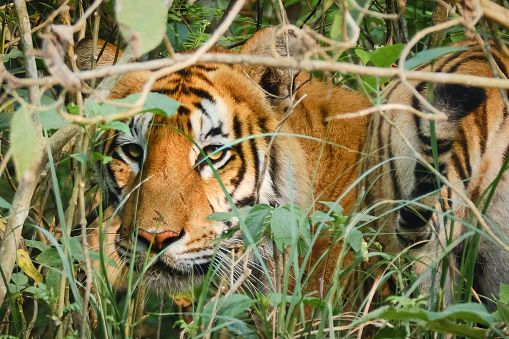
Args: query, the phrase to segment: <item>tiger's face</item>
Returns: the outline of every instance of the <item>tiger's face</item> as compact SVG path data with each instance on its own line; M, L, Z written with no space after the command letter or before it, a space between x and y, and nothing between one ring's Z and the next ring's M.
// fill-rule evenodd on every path
M233 220L222 222L207 220L207 216L215 212L230 212L232 208L227 194L237 209L258 202L273 205L290 203L290 183L297 204L304 198L309 187L301 149L297 141L288 137L277 137L269 152L270 136L248 137L274 131L281 118L274 110L262 89L246 76L241 67L213 64L193 66L159 80L151 90L168 96L182 103L175 115L169 118L147 113L132 117L128 122L131 134L111 132L105 144L105 153L114 159L104 167L107 196L119 207L122 222L115 239L116 250L124 262L140 271L149 263L144 276L148 286L174 295L185 293L200 284L211 265L216 246L210 242L239 223ZM232 238L221 242L213 265L223 265L232 248L241 246L241 236L238 231Z

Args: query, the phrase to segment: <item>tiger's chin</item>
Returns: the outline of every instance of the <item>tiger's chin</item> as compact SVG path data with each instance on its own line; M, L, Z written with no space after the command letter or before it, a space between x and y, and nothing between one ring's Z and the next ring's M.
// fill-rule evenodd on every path
M185 297L191 300L194 299L192 295L194 290L202 285L211 263L202 259L197 263L191 261L179 262L171 259L171 263L164 262L169 260L165 258L164 254L157 258L146 261L143 253L138 253L139 258L134 259L134 270L137 275L142 275L142 279L145 286L148 290L156 293L161 296L168 295L172 297ZM117 251L122 259L123 264L128 267L133 264L131 250L117 245Z
M195 271L179 271L160 263L155 263L146 270L143 275L143 282L147 289L161 296L168 295L175 299L184 297L190 300L194 299L193 295L195 290L202 285L205 275ZM141 273L139 269L135 270Z

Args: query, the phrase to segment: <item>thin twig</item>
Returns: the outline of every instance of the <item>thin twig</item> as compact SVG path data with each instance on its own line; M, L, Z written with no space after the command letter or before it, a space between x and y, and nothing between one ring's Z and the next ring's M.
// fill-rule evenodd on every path
M425 113L420 111L416 109L411 106L403 104L392 103L390 104L385 104L364 109L357 112L339 114L326 118L326 121L355 118L366 116L375 113L379 112L383 112L391 110L398 110L405 111L413 113L422 118L432 120L447 120L447 116L442 113L438 114L432 113Z

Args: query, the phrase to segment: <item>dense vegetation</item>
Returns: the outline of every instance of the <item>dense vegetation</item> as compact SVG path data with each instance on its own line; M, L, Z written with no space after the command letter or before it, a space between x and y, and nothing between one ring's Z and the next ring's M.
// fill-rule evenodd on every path
M356 68L347 74L334 71L336 63L347 63L389 70L404 57L407 70L454 50L447 46L466 37L490 38L501 47L508 37L508 2L503 0L495 9L485 0L446 3L442 1L334 1L326 0L246 1L237 13L236 2L206 0L193 3L181 0L39 1L16 0L0 6L0 47L2 56L0 102L0 207L2 211L2 248L0 258L4 290L0 288L0 336L5 338L54 337L178 337L181 332L193 337L218 337L227 333L244 337L362 337L368 333L378 338L427 338L444 337L448 334L476 338L509 336L509 286L500 285L500 300L496 300L497 312L489 313L472 290L472 275L458 286L455 303L442 310L441 295L446 273L439 279L442 283L430 296L419 295L419 278L412 273L410 258L404 253L390 255L368 236L371 230L362 227L371 217L361 210L344 216L341 206L334 202L327 203L328 212L316 211L311 214L295 206L271 207L261 204L239 212L254 243L265 233L280 251L288 251L288 255L274 258L282 261L271 294L261 295L252 284L228 290L217 271L210 270L204 285L195 291L193 305L177 304L170 298L146 291L132 270L125 272L125 282L117 289L107 277L109 264L115 266L103 245L88 250L87 238L79 236L94 226L104 238L109 221L102 212L101 180L94 179L94 164L111 161L95 150L104 130L126 128L119 118L131 114L124 105L136 103L136 96L123 101L124 107L98 103L100 96L115 85L115 75L82 72L76 68L73 43L85 37L100 38L119 46L132 45L118 60L120 65L137 57L141 62L170 56L179 64L185 61L178 53L198 48L211 39L226 48L235 49L260 28L272 24L293 24L315 34L322 47L321 54L308 56L329 63L314 76L362 91L376 103L382 103L390 72L376 76ZM309 260L310 248L319 235L310 230L328 230L328 236L349 245L338 259L335 284L323 290L323 295L305 293L309 279L320 279ZM155 107L164 115L174 114L176 106L149 95L141 110ZM383 272L367 296L360 287L376 270ZM346 250L355 254L353 265L340 270ZM85 216L96 205L100 222L90 225ZM396 294L384 300L378 295L388 283ZM348 275L357 277L354 284L342 286L339 279ZM304 307L312 307L315 321L304 320ZM366 271L362 263L376 257L379 263ZM340 295L349 296L346 303L361 305L351 310ZM470 253L464 260L466 266L476 261ZM210 218L227 219L231 215L215 214ZM410 53L402 56L403 49L410 43ZM91 260L102 263L92 267ZM474 24L475 34L468 29ZM224 26L224 34L216 34Z

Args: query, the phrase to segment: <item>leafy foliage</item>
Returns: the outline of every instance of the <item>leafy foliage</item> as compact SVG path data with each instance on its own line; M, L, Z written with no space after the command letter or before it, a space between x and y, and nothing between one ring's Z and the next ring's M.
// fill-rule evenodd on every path
M110 118L124 113L141 99L138 93L124 99L103 102L82 97L58 86L41 86L40 107L28 105L28 88L16 88L12 82L3 85L0 94L0 118L2 166L6 172L0 181L0 207L6 216L13 207L11 202L23 174L34 170L41 160L42 152L39 135L43 129L50 137L72 124L61 112L103 119L99 124L79 124L83 132L75 139L76 147L57 151L38 180L20 242L17 254L17 264L7 287L9 297L0 308L0 335L4 338L35 337L133 337L137 326L143 322L144 330L156 329L161 337L179 337L179 327L194 337L230 335L247 338L264 337L354 337L362 326L384 320L384 326L373 337L378 338L432 338L443 333L474 338L507 336L509 320L509 286L501 284L495 314L466 297L465 303L453 304L444 309L434 309L440 302L422 302L424 297L401 295L417 279L408 268L409 262L389 255L366 235L374 235L366 225L371 216L354 212L346 214L336 202L323 202L324 210L312 211L293 205L273 207L261 204L236 212L212 214L208 220L234 220L240 217L247 229L243 236L244 251L251 253L265 241L269 241L277 255L265 259L276 267L279 281L266 296L245 287L244 294L214 295L223 282L211 274L206 284L193 291L196 302L188 307L176 307L169 298L149 294L140 302L140 282L130 269L120 273L126 280L117 292L108 276L108 270L120 271L101 242L87 252L82 246L85 237L68 236L78 230L86 216L80 205L97 206L98 223L92 227L103 238L114 232L108 227L111 221L103 209L107 202L90 183L100 181L96 163L106 164L114 159L101 153L100 136L105 129L131 133L126 121ZM406 43L418 32L430 26L437 7L435 2L413 2L400 9L402 3L388 0L347 2L286 0L283 15L277 3L270 1L249 1L218 44L234 50L261 27L284 20L321 34L322 58L334 62L349 62L384 68L397 66ZM102 3L96 20L88 18L80 33L120 44L129 43L142 61L199 47L212 35L230 9L228 1L204 1L190 3L186 0L164 1L117 0ZM16 41L20 31L14 9L7 4L0 9L1 50L4 72L21 77L25 70L22 48ZM415 45L405 63L405 69L412 69L441 56L465 50L447 45L465 38L464 27L451 27L436 43L428 36ZM385 268L379 283L397 285L394 305L372 304L368 314L349 314L341 295L347 295L350 303L366 307L371 301L359 287ZM390 79L363 75L322 73L317 76L364 90L377 102L383 101L383 91ZM149 93L135 114L149 112L167 117L173 116L181 104L160 93ZM36 28L56 11L62 1L27 1L31 28ZM336 282L332 287L324 286L320 293L308 293L307 286L322 277L321 265L328 260L336 260ZM320 256L312 256L313 244L325 239L332 245L338 241L346 245L339 258L327 259L329 248ZM76 22L92 1L70 2L69 22ZM508 30L484 23L477 26L479 32L505 39ZM39 52L35 54L39 75L49 75L49 70ZM87 310L82 310L87 288L85 277L94 281ZM346 290L341 281L358 273L361 277ZM38 34L32 34L36 48L46 48ZM136 313L136 306L146 304L145 318ZM352 265L342 266L346 253L354 257ZM375 258L378 263L366 270L362 263ZM384 19L376 14L401 14L397 19ZM220 240L233 236L238 227L227 231ZM355 47L340 45L356 36ZM189 324L180 318L187 316L196 320ZM12 162L5 163L9 150L12 154ZM306 314L311 314L315 321L306 322ZM436 281L446 281L444 272ZM98 265L88 266L90 260L97 261ZM260 271L268 268L260 261ZM80 321L86 322L82 334ZM474 265L475 257L467 259Z

